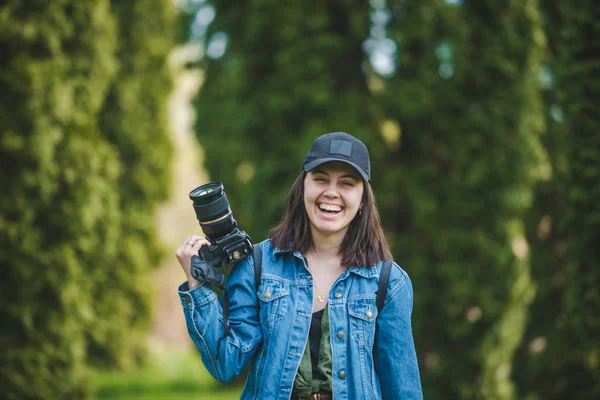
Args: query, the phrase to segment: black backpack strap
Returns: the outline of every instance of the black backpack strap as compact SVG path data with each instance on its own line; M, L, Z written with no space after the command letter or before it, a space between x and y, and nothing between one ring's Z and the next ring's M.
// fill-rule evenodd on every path
M377 292L376 303L379 314L380 313L384 305L385 300L391 271L392 264L392 260L386 259L383 263L379 279L378 291Z
M253 247L254 268L255 278L256 290L258 291L259 286L260 286L262 267L262 252L260 246L260 244L254 244Z

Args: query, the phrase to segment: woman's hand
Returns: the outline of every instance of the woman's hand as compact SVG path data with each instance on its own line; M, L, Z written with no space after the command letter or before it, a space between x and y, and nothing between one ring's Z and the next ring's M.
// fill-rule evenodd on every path
M210 242L205 238L199 235L193 235L188 237L182 245L176 250L176 256L186 275L188 283L189 291L200 285L200 282L194 279L191 273L191 260L192 256L197 255L200 249L203 245L210 245Z

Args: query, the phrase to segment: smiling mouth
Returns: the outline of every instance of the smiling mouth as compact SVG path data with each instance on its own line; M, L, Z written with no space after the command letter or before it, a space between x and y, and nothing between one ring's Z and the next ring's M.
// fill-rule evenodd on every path
M324 204L318 204L318 206L319 210L325 213L332 214L336 214L342 211L342 207L338 205Z

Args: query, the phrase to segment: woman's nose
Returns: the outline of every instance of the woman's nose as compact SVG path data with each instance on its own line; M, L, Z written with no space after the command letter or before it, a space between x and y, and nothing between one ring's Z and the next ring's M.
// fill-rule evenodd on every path
M335 184L336 183L331 182L327 187L324 192L324 195L327 197L337 197L338 195L337 188Z

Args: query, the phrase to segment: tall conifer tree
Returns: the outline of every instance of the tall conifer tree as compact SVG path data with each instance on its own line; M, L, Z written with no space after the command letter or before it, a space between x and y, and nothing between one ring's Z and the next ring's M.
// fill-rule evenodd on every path
M600 64L597 54L600 49L597 38L600 34L599 11L593 2L564 3L556 1L542 1L542 8L550 49L545 70L546 82L546 113L549 127L544 139L551 161L547 169L548 180L537 187L534 211L529 219L529 234L532 245L533 272L539 288L531 309L526 338L522 344L513 374L523 395L536 399L561 399L565 398L592 399L600 397L599 326L600 297L599 293L600 273L597 267L600 257L597 244L600 240L600 215L598 207L600 200L600 142L598 134L600 123L597 106L600 90L597 84Z
M0 6L0 155L2 162L0 205L0 260L4 273L1 285L0 317L2 321L0 367L0 384L3 399L85 398L89 391L85 376L90 363L122 366L129 365L143 353L144 342L140 340L149 317L149 304L143 283L157 259L158 245L154 239L153 210L158 200L164 198L169 150L159 116L168 87L163 67L170 37L163 24L168 5L152 3L153 13L146 14L151 2L114 2L99 0L89 2L57 1L32 6L22 1L9 1ZM114 12L120 3L125 10ZM136 31L122 29L131 25Z
M508 398L513 391L509 376L514 351L520 340L533 287L530 280L527 246L524 234L523 219L530 206L533 183L539 178L539 167L545 156L539 140L543 127L538 77L544 40L534 2L488 0L473 2L391 1L393 17L388 30L398 45L398 72L387 83L381 97L386 109L387 126L396 126L398 142L390 140L391 153L376 155L375 163L395 166L385 170L384 183L386 197L380 199L381 206L393 216L385 221L394 238L394 253L412 274L415 292L415 338L421 357L425 395L432 398Z
M118 191L121 217L117 224L122 236L115 247L115 257L107 260L109 268L104 267L97 277L101 283L92 288L92 296L104 298L95 310L100 321L106 321L87 331L90 360L99 365L131 366L144 356L145 340L151 318L152 284L150 271L159 264L163 252L158 245L154 212L156 205L166 198L169 189L171 149L170 141L166 133L166 104L170 86L166 60L174 41L174 12L169 0L137 0L133 2L125 0L111 0L111 9L118 22L118 47L115 55L119 66L117 77L108 89L103 107L98 116L98 122L103 137L115 150L122 166L117 185L113 189ZM124 321L120 325L114 321Z

